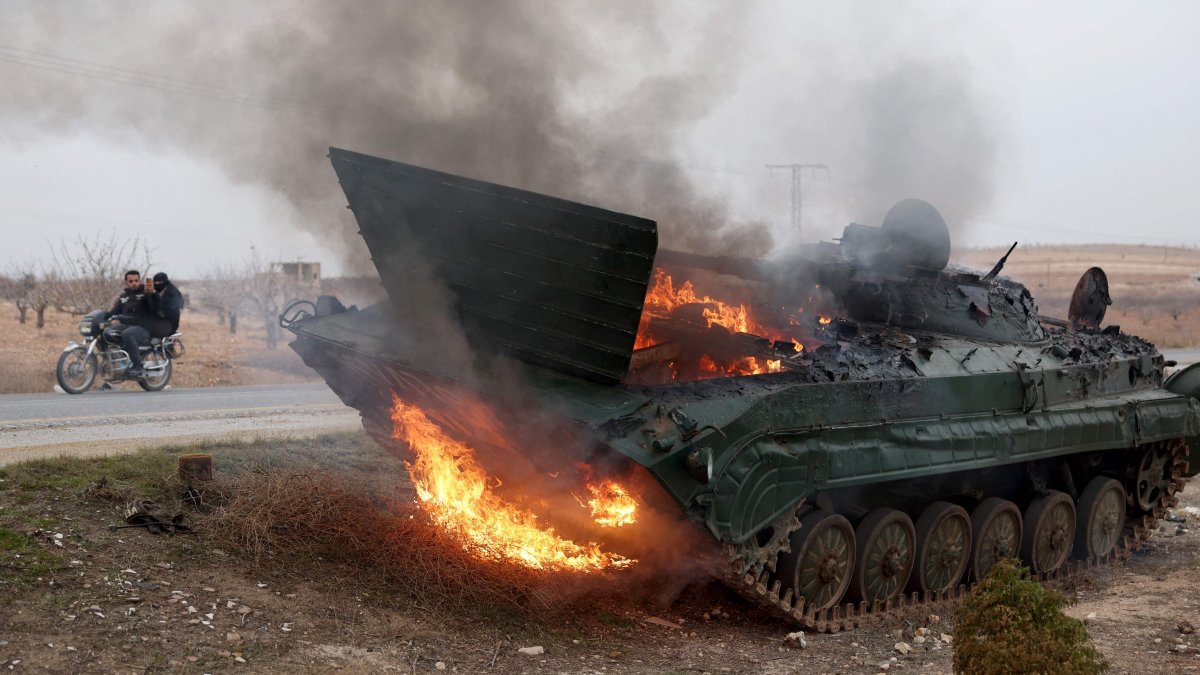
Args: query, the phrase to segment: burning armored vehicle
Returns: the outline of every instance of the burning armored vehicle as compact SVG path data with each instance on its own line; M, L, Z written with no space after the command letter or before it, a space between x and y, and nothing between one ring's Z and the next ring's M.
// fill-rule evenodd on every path
M819 631L847 628L896 608L954 600L1002 557L1019 557L1039 575L1056 577L1125 557L1145 539L1199 463L1193 450L1200 441L1200 372L1195 366L1164 379L1164 359L1150 343L1101 324L1109 293L1103 272L1093 267L1080 281L1067 320L1042 317L1026 287L992 272L983 275L949 266L949 231L934 207L914 199L898 203L879 227L851 224L838 242L815 245L788 259L768 262L658 250L656 224L650 220L333 148L329 155L390 300L361 310L327 297L289 308L280 321L297 336L292 346L347 404L361 410L364 426L380 442L410 453L427 443L526 461L542 479L581 462L615 475L652 477L636 496L637 505L678 514L679 526L706 533L730 587L777 615ZM413 324L409 312L427 290L412 280L415 266L437 281L472 356L465 365L418 344L430 330ZM737 303L704 295L679 275L713 280L749 299ZM441 490L417 478L422 499L437 501ZM607 497L635 499L610 480ZM611 554L617 567L633 562Z

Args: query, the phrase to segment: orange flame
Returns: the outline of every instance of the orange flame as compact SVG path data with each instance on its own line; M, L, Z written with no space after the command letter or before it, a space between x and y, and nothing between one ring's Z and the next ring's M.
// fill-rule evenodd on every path
M701 310L708 326L720 325L734 332L752 333L761 328L752 319L745 305L733 306L707 295L701 296L697 294L691 281L686 281L676 290L672 277L661 268L655 270L654 284L647 293L644 305L644 313L666 315L681 305L697 303L711 305Z
M818 321L820 325L826 325L831 324L832 318L827 316L820 316Z
M606 480L599 484L588 483L587 487L594 497L586 502L590 508L594 522L605 527L618 527L636 522L637 501L619 484L610 480Z
M745 304L734 305L709 296L697 293L691 281L685 281L677 287L672 277L661 268L656 268L653 281L646 295L634 347L640 349L656 345L658 338L650 334L652 317L665 317L681 306L693 304L703 305L699 309L709 328L718 325L733 333L745 333L782 343L784 350L789 342L796 353L806 348L797 338L787 336L780 330L760 323ZM781 372L783 359L746 356L728 362L729 354L721 354L719 360L710 353L699 355L696 365L668 362L670 371L663 381L675 381L685 372L688 379L752 375ZM798 315L804 312L804 307L799 307L788 317L787 324L802 328ZM778 354L779 344L772 348ZM821 323L830 322L826 317Z
M460 540L465 549L483 558L516 562L535 569L586 571L628 567L637 561L602 551L596 543L583 545L558 537L551 528L538 525L536 515L518 509L495 494L488 475L477 462L471 448L449 437L419 409L394 397L392 416L395 437L409 444L416 458L414 463L405 462L414 483L420 502L438 524Z
M732 376L755 375L759 374L781 372L782 368L782 359L765 359L765 366L755 357L744 357L730 363L719 364L707 355L702 355L699 360L699 367L702 372L715 374L719 376Z

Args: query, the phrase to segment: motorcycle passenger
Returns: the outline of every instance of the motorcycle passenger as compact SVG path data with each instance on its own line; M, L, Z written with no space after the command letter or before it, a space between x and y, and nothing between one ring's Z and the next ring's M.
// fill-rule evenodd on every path
M171 283L167 274L160 272L153 276L153 282L148 279L140 299L129 303L134 311L131 315L131 325L124 330L121 335L123 347L130 357L131 367L125 375L130 378L139 379L146 376L139 347L148 343L151 337L161 338L169 336L177 330L184 299L179 290Z
M162 271L153 275L153 286L147 288L146 302L148 311L148 321L146 327L152 337L163 338L175 333L178 329L181 310L184 304L183 296L176 286L171 282L167 274Z

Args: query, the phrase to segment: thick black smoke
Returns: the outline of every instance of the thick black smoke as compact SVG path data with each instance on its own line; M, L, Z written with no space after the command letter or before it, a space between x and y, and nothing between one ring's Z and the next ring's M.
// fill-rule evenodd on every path
M362 246L324 154L333 145L658 219L665 245L761 255L771 243L763 226L734 224L718 195L693 189L689 177L671 165L680 139L730 91L737 68L738 11L642 3L524 2L340 2L292 1L263 3L210 2L190 4L124 1L80 4L4 1L0 41L0 69L7 89L0 116L14 141L31 133L87 134L167 147L212 160L234 179L264 185L285 194L312 229L335 240L369 270Z

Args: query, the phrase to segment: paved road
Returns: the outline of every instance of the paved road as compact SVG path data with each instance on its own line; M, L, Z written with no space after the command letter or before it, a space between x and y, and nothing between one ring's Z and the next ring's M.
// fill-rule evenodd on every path
M0 395L0 464L57 454L99 454L214 437L280 436L313 435L322 432L360 428L357 412L343 405L324 384L293 384L285 385L175 389L155 393L123 388L74 396L63 394Z
M109 391L94 391L75 396L57 393L0 395L0 428L9 423L59 419L76 420L83 418L158 414L216 412L262 408L275 409L302 406L344 406L324 383L171 389L155 393L148 393L136 388L115 388Z

